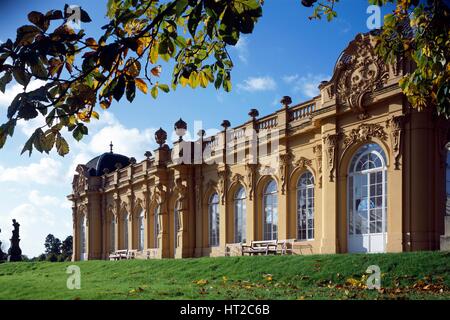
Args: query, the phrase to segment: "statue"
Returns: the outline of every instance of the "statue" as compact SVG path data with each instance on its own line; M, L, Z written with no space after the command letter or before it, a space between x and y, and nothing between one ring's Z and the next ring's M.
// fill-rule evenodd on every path
M0 240L0 263L6 260L7 256L6 255L2 250L2 243ZM1 234L1 230L0 228L0 232Z
M12 219L13 223L14 230L12 231L11 246L9 250L8 251L8 261L13 262L23 261L22 260L22 252L19 246L20 239L19 236L19 229L20 225L14 218L13 220Z

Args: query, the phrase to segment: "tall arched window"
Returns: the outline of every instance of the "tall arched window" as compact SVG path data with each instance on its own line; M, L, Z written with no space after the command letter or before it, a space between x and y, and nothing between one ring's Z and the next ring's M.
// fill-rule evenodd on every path
M274 180L269 181L264 190L263 199L263 234L264 240L276 240L278 236L278 208L277 185Z
M386 216L387 206L386 191L387 187L386 164L386 157L382 148L378 144L371 143L363 146L357 151L352 160L349 168L348 189L348 218L349 252L384 252L386 240Z
M113 215L111 216L110 229L110 252L111 252L115 251L115 239L116 225L115 216Z
M301 175L298 181L297 188L297 238L300 240L310 240L314 239L314 178L312 174L308 171Z
M144 231L145 233L144 226L144 210L141 210L141 211L138 218L138 249L139 251L143 251L144 247Z
M174 248L178 247L177 246L177 242L178 232L180 230L179 215L179 209L178 209L180 205L178 201L175 203L174 210Z
M218 246L219 244L219 227L220 223L219 212L219 197L217 193L214 193L210 198L208 204L209 229L209 243L210 247Z
M122 233L123 237L123 249L128 249L128 226L129 214L126 212L125 211L122 215L122 229L123 229Z
M80 260L86 260L87 258L86 246L87 226L87 219L85 213L82 217L82 218L80 221Z
M158 248L159 247L158 240L158 236L160 232L160 225L159 221L160 209L160 205L157 205L154 210L153 218L154 220L154 248Z
M242 243L246 242L246 195L245 190L242 186L235 192L234 203L234 223L235 243Z

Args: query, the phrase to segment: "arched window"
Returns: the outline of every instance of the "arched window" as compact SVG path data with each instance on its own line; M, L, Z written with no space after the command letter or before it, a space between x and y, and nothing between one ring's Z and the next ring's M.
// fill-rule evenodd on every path
M178 201L175 203L174 210L174 248L178 247L177 246L177 242L178 232L180 230L179 215L179 209L178 209L180 205Z
M87 226L87 222L86 215L83 215L81 220L80 221L80 260L86 260L87 258L86 246Z
M126 212L124 212L122 216L122 220L123 232L122 231L123 239L123 249L128 249L128 226L129 214Z
M371 143L363 146L357 151L353 158L349 168L348 189L348 218L349 252L385 252L386 232L387 228L386 223L387 199L386 198L387 181L386 170L386 157L382 148L378 144Z
M144 225L144 210L141 210L141 211L138 218L138 249L139 251L143 251L144 247L144 234L145 230Z
M110 252L114 252L115 250L115 228L116 230L115 216L113 215L111 215L110 232Z
M298 181L297 188L297 238L300 240L310 240L314 239L314 178L312 174L308 171L301 175Z
M210 197L208 205L209 228L209 243L210 247L218 246L219 244L219 227L220 223L219 210L219 197L217 193L215 193Z
M276 240L278 236L278 208L277 185L274 180L270 180L267 184L264 190L263 199L263 234L264 240Z
M246 243L246 195L245 190L242 186L235 192L234 203L234 223L235 243Z
M160 209L160 205L157 205L154 210L153 219L154 217L154 248L158 248L159 247L158 240L158 236L160 232L160 225L159 221Z

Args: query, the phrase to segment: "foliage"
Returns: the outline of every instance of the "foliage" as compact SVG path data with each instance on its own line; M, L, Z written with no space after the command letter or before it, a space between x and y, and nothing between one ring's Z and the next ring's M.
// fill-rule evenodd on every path
M376 50L387 62L393 62L399 57L413 62L417 68L410 73L405 75L400 84L403 92L413 107L420 110L427 108L436 108L437 114L450 118L450 1L446 0L369 0L370 4L381 6L391 3L396 3L396 8L391 14L387 14L384 18L384 25L380 34L376 37L377 43ZM334 6L339 0L327 0L327 3L319 3L315 6L314 13L310 18L320 18L325 15L329 21L337 16Z
M61 248L62 244L60 240L53 235L51 234L50 234L46 237L44 245L45 247L45 253L47 256L52 255L59 256L61 253Z
M263 299L436 299L449 300L450 294L449 252L416 252L412 253L380 254L348 254L326 255L230 257L215 258L107 261L93 261L75 262L81 269L81 290L66 290L67 279L66 268L75 263L13 263L0 265L0 299L186 299L190 300L207 299ZM379 265L381 272L381 287L379 291L366 289L366 281L368 276L365 272L369 265Z
M60 260L63 261L67 261L71 259L73 250L73 238L72 236L68 236L62 243L61 248L61 253Z
M33 149L46 153L55 148L62 157L69 152L69 146L61 131L66 127L78 141L88 134L87 123L93 118L98 118L97 105L104 109L109 108L113 100L119 101L124 97L132 103L137 89L156 98L161 91L169 92L170 86L156 81L163 70L157 62L173 60L175 64L172 75L171 89L175 90L177 86L204 87L213 82L216 88L223 88L226 92L231 90L231 69L233 64L226 48L227 45L235 45L242 33L252 33L256 20L263 14L259 0L234 0L226 1L204 0L180 0L166 1L138 0L109 0L107 14L111 21L101 29L105 32L98 40L87 36L83 30L77 32L69 26L70 10L67 4L63 10L51 10L46 13L30 12L28 18L31 24L19 27L15 42L9 39L0 46L0 91L4 92L6 85L14 79L25 88L16 97L7 110L8 121L0 127L0 149L5 144L7 137L13 135L18 120L30 120L42 115L45 119L45 124L37 129L26 143L22 151L31 153ZM47 82L41 88L28 92L24 92L32 78ZM81 9L81 22L88 24L91 20L87 12Z
M60 156L65 156L69 151L69 145L62 133L66 129L78 141L88 134L87 124L92 118L99 119L98 108L108 109L114 101L124 99L133 102L137 90L156 99L161 91L168 92L178 86L203 87L213 84L218 89L231 90L231 72L233 64L226 47L236 45L242 34L252 33L255 24L262 15L263 0L174 0L168 1L146 0L109 0L107 7L108 24L102 27L103 35L97 39L87 36L83 30L76 31L68 24L71 13L69 6L65 6L64 10L50 10L46 14L34 11L27 14L30 24L19 27L15 41L9 39L0 46L0 91L4 92L6 87L13 79L24 87L24 91L16 96L7 110L7 121L0 126L0 149L4 146L8 137L12 137L18 121L45 117L45 123L36 129L22 149L22 153L36 151L49 153L54 147ZM449 56L449 8L446 2L438 0L426 0L424 4L417 0L367 0L372 4L396 3L396 10L385 18L385 26L378 38L378 52L387 60L402 57L413 60L418 68L404 77L400 86L412 105L420 110L427 106L435 108L439 114L450 117ZM334 6L340 0L301 0L305 7L314 7L311 19L319 19L324 15L329 21L338 16ZM159 61L174 62L171 84L160 83L158 79L163 71ZM44 85L36 90L25 92L32 79L45 81ZM81 9L81 20L83 24L91 21L87 12ZM405 32L405 21L409 23L413 33Z

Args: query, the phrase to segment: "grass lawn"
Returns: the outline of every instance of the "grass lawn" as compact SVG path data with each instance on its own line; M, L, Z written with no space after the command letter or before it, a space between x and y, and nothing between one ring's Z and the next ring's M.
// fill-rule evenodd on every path
M205 258L177 260L170 259L164 260L96 261L76 262L81 270L81 290L67 290L66 283L68 276L65 269L73 263L8 263L0 264L0 299L450 299L450 253L434 252L419 252L415 253L360 255L354 254L301 256L272 256ZM365 287L367 275L365 271L369 265L378 265L382 271L381 290L369 290Z

